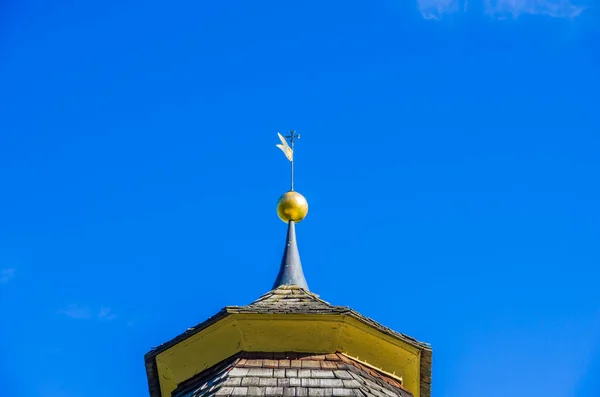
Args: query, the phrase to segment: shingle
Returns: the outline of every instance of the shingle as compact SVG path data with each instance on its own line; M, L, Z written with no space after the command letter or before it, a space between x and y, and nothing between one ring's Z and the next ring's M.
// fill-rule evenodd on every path
M392 397L396 397L397 395L397 394L391 391L386 388L382 388L381 391L388 396Z
M288 377L297 377L298 375L298 370L296 369L286 369L285 372L285 376Z
M290 366L290 360L288 359L281 359L283 360L279 360L279 368L289 368Z
M356 380L342 380L344 387L351 388L357 388L361 387L361 384Z
M263 363L263 360L255 359L248 359L246 362L245 366L250 367L262 367Z
M288 378L280 378L278 379L277 380L277 386L284 387L290 387L290 379Z
M370 393L378 397L387 397L386 394L381 391L377 389L370 389Z
M225 380L224 379L223 386L229 386L231 387L240 386L242 379L243 378L237 377L232 377Z
M291 368L297 368L297 369L302 367L301 362L300 360L294 359L295 360L291 360L290 363Z
M377 383L365 378L363 378L362 381L367 387L373 390L378 390L378 391L382 389L381 385L380 385Z
M340 397L353 396L353 389L337 388L333 388L332 392L332 396Z
M316 361L312 361L304 360L305 361L301 361L302 365L302 369L308 368L309 369L320 369L320 363Z
M319 387L319 379L305 378L301 378L301 385L304 387Z
M290 386L296 387L301 386L301 378L289 378Z
M333 371L327 370L311 370L311 377L318 378L333 378L335 377Z
M348 357L343 354L338 354L338 357L343 361L349 364L354 364L354 362Z
M259 386L259 383L261 378L255 377L246 377L241 380L241 386Z
M267 387L266 390L265 395L268 396L282 396L283 394L283 387Z
M298 377L305 378L307 378L311 376L311 370L305 369L301 369L303 370L298 370Z
M319 386L322 387L327 387L331 388L338 387L344 387L343 381L339 379L319 379Z
M283 369L274 369L273 376L279 378L281 378L285 377L285 370Z
M354 380L361 384L361 387L365 387L371 390L380 390L381 386L375 382L373 382L365 377L358 377L360 378Z
M232 396L246 396L248 389L247 387L235 387L233 390Z
M248 373L248 376L268 377L272 377L273 375L273 369L259 368L251 368Z
M325 389L315 388L310 388L309 390L308 388L309 394L307 395L312 396L317 396L322 397L320 396L325 396Z
M308 396L308 389L304 387L296 387L296 395L297 397L301 397Z
M261 387L257 387L253 386L252 387L248 387L248 391L247 395L250 396L257 397L266 395L265 394L265 389Z
M232 387L222 387L216 391L215 395L220 396L228 396L232 394L234 390L234 388Z
M263 360L263 367L266 368L277 368L278 366L278 360Z
M389 378L386 378L385 381L385 383L388 383L392 385L397 387L402 388L402 382L398 380Z
M250 369L244 368L239 368L235 367L229 372L229 376L232 377L242 377L247 375L249 370Z
M277 379L275 378L260 378L259 381L259 386L277 386Z
M284 387L283 392L284 390L283 396L290 397L295 397L296 395L296 389L292 387Z
M335 362L328 361L324 361L320 363L322 369L337 369L337 366Z
M337 371L333 371L335 376L340 379L345 379L349 380L354 378L346 371L344 370L335 370Z

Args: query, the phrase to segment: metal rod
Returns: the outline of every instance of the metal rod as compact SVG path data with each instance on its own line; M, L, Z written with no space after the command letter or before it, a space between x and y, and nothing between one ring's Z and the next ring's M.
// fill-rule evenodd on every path
M294 158L295 153L293 152L294 150L294 142L292 137L292 145L291 143L292 152L291 171L291 191L294 191Z
M294 191L294 168L295 154L294 150L295 146L295 138L300 136L295 134L296 131L292 130L287 138L291 139L290 140L290 145L292 150L291 171L291 191Z

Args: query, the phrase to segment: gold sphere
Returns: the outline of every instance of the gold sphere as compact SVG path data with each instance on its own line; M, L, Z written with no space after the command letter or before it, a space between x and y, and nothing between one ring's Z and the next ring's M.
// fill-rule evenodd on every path
M306 199L300 193L293 191L288 191L279 198L277 209L278 216L281 220L287 223L290 221L300 222L305 218L308 212L308 204Z

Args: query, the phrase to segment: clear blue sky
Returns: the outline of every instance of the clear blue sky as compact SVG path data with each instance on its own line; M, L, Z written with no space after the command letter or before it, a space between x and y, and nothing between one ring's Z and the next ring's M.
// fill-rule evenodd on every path
M228 305L249 303L271 288L284 245L285 225L276 218L275 202L288 186L287 162L276 146L276 132L296 129L303 135L297 147L297 188L310 200L310 214L296 229L306 276L312 290L331 303L348 305L390 327L434 345L433 392L438 397L522 396L593 397L600 395L600 184L600 16L598 4L524 0L318 1L9 1L0 6L0 395L10 397L62 397L147 396L143 354Z

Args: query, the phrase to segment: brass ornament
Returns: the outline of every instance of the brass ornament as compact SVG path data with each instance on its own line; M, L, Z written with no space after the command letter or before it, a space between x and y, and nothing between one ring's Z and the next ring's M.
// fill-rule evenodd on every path
M306 199L299 193L295 191L288 191L281 196L278 202L277 211L279 218L284 222L288 223L289 221L300 222L305 218L308 212L308 204Z

